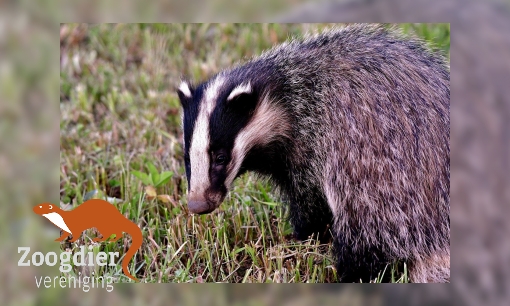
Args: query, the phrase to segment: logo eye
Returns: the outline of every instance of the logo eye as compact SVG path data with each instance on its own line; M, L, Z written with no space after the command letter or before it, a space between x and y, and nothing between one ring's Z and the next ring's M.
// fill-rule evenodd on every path
M223 165L226 161L226 156L222 154L217 155L215 161L216 165Z
M52 205L49 205L49 209L52 209Z

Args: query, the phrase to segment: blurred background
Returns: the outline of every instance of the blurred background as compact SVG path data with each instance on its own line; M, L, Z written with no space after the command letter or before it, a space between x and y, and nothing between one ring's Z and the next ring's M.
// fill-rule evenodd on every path
M339 1L327 2L273 1L269 4L262 2L256 7L243 1L227 6L225 1L212 1L205 5L190 1L178 6L177 1L161 2L125 1L121 6L97 1L78 1L74 4L53 1L27 2L1 2L0 7L0 234L2 244L0 254L2 285L0 299L1 305L92 304L103 302L116 302L135 305L184 304L207 302L214 304L232 303L241 305L278 304L295 299L301 301L320 298L323 302L379 305L388 304L423 305L429 304L508 305L510 244L507 239L509 232L507 219L510 200L509 177L510 136L509 117L510 25L508 1L442 0L381 0L377 1ZM233 286L205 285L116 285L113 294L95 290L86 294L79 290L36 290L33 274L51 275L52 271L42 271L17 268L17 246L29 245L42 251L58 251L58 247L47 241L48 234L38 229L43 228L41 220L28 219L32 205L44 201L59 202L60 163L57 153L60 85L58 46L59 21L102 22L107 21L130 22L235 21L255 21L326 22L447 22L451 23L452 119L451 133L452 165L451 179L452 195L452 284L431 286L405 285L310 285L285 287L270 285Z

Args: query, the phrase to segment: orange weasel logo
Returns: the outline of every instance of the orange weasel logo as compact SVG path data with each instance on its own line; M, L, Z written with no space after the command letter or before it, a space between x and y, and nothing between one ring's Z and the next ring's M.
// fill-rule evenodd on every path
M53 204L49 203L43 203L34 207L33 211L37 214L45 217L53 223L63 231L60 237L54 241L64 241L71 233L73 236L71 242L78 240L82 232L88 229L95 227L101 234L103 238L96 238L92 241L99 242L105 241L113 234L117 235L110 241L115 242L121 238L123 232L130 234L132 238L132 243L123 260L122 267L124 274L135 281L140 281L129 273L128 264L142 244L143 239L142 232L138 226L123 215L115 208L115 206L104 200L96 199L91 199L83 203L71 211L65 211Z

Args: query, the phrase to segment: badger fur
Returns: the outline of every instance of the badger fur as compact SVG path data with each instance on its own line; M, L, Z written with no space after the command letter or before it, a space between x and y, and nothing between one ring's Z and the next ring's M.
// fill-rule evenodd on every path
M178 93L183 109L184 150L188 190L188 207L191 213L210 213L220 205L236 177L249 170L268 176L281 191L289 205L289 217L297 238L305 239L311 235L323 236L330 230L333 236L337 272L342 282L373 280L390 262L401 261L408 263L410 280L414 282L449 282L450 274L449 171L449 66L442 56L432 53L419 41L403 37L394 30L372 25L353 25L282 44L243 64L221 72L196 87L186 80L179 86Z

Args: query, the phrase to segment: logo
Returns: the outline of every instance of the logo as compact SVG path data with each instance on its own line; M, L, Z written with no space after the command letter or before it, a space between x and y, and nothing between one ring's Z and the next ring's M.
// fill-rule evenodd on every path
M128 269L128 264L142 245L143 237L141 229L117 210L115 206L104 200L96 199L92 199L83 203L71 211L65 211L56 205L49 203L43 203L38 205L33 208L33 212L46 218L62 230L61 235L55 241L63 241L70 235L72 235L70 242L74 242L79 239L83 231L95 227L102 237L93 239L94 242L100 242L107 241L112 235L116 236L109 241L115 242L121 238L124 232L128 234L132 237L132 244L126 253L122 263L122 268L125 275L137 282L140 280L131 275ZM32 257L32 262L36 265L40 265L44 262L51 266L56 264L56 254L52 252L45 255L39 252L35 252ZM95 259L90 257L88 264L103 266L107 265L107 254L104 252L98 252ZM60 272L69 272L71 268L69 264L70 257L70 253L66 252L60 255L61 266ZM73 257L75 265L80 266L86 265L83 259L85 257L83 245L80 251ZM24 247L20 247L17 252L26 251L18 263L19 266L26 266L30 265L30 261L25 261L30 248ZM113 253L109 252L110 261L109 265L115 266L114 257L118 256L118 252ZM52 263L48 260L51 256L55 259ZM36 262L36 257L40 257L38 261ZM78 260L81 255L82 259Z

